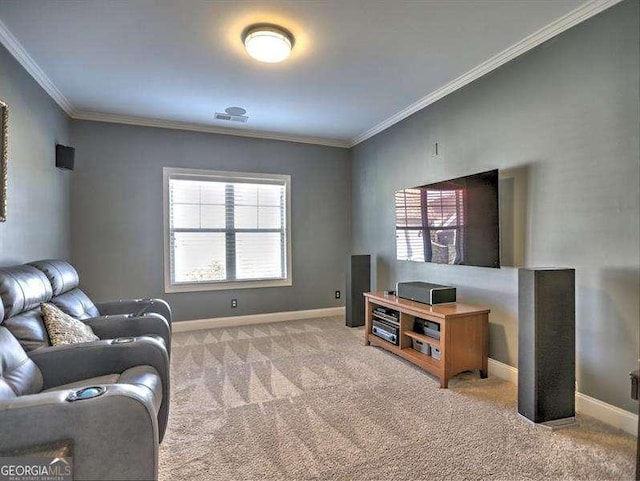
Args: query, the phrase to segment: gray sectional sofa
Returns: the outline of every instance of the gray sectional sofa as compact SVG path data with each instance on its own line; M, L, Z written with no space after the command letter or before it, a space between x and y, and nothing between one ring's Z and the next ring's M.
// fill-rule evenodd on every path
M157 479L158 446L164 435L168 419L170 395L169 351L171 342L171 310L162 300L124 300L96 305L79 287L79 277L73 266L64 261L46 260L23 265L0 268L0 426L0 456L7 456L30 447L65 440L73 444L74 479ZM50 343L40 310L42 302L50 302L68 314L90 325L100 341L54 346Z

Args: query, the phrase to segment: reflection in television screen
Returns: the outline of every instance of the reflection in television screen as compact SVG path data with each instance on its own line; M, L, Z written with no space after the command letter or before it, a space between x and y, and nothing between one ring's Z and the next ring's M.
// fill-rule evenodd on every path
M498 192L498 169L487 172L422 186L396 191L395 198L397 259L403 260L488 267L500 267Z

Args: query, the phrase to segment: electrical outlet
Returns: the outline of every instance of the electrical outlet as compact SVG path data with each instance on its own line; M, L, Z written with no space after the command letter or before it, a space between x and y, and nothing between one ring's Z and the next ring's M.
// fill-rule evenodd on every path
M341 297L341 291L337 290L335 292L335 299L340 299Z
M236 308L238 307L238 303L237 299L232 299L231 302L231 308Z

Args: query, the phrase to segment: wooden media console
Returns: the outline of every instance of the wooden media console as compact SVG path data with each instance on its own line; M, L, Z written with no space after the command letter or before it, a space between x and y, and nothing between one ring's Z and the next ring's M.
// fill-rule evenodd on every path
M391 352L419 366L439 378L441 388L447 388L449 379L461 372L478 369L482 378L487 378L488 346L488 321L489 309L460 303L429 305L378 292L365 293L365 345L375 345ZM372 325L375 318L386 321L399 328L399 346L372 334ZM440 338L438 339L413 331L416 317L439 324ZM439 359L412 348L412 339L429 344L432 350L439 350ZM388 316L380 317L375 312L375 308L379 306L396 311L398 315L398 322L390 321Z

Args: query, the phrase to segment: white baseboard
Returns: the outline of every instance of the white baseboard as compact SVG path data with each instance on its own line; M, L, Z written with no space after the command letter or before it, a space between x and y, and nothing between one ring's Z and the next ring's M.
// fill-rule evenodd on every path
M233 327L305 319L345 315L345 307L336 307L334 308L326 308L306 310L280 312L260 314L225 317L174 322L172 328L172 332L182 332L214 328Z
M495 376L508 381L516 385L518 384L518 372L517 368L511 366L496 360L489 358L488 361L488 367L489 375Z
M582 414L588 415L614 427L621 429L637 437L638 415L632 413L576 391L576 411Z
M638 415L591 397L576 391L576 401L575 406L578 413L590 416L613 427L621 429L630 434L637 436ZM517 385L518 381L518 369L493 359L489 358L488 366L489 374L504 379Z

